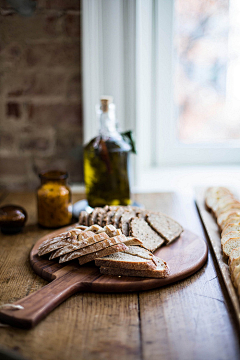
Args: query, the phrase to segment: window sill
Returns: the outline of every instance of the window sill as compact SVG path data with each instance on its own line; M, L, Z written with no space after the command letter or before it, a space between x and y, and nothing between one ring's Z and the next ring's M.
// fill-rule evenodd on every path
M195 187L204 186L225 186L233 188L240 188L240 165L233 165L229 166L223 165L225 166L187 166L173 167L151 168L142 172L138 179L137 185L132 188L132 193L161 192L179 192L187 195L193 195L194 189ZM73 193L85 193L85 187L81 184L73 184L71 188Z

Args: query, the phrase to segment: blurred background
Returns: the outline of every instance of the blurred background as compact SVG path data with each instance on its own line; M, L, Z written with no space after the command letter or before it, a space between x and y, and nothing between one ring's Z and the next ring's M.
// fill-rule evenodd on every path
M102 94L113 95L118 120L122 130L133 130L138 154L132 158L132 179L133 189L141 191L185 189L189 186L231 183L239 186L240 172L239 168L240 122L240 2L236 0L43 0L36 1L18 0L0 1L0 188L17 190L34 189L39 183L38 172L48 169L68 170L73 188L79 189L83 183L83 167L82 146L99 132L94 108Z

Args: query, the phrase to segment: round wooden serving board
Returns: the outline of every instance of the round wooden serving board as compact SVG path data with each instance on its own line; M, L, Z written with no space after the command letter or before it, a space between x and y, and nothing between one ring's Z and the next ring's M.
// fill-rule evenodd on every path
M168 246L164 246L156 251L154 254L160 257L168 263L170 270L170 276L164 279L160 279L133 277L124 277L101 275L98 267L95 266L93 262L80 266L77 260L64 264L59 264L56 259L50 261L46 258L37 256L38 246L45 240L68 230L74 226L57 230L42 238L36 243L30 253L30 262L35 272L41 277L51 282L36 292L15 303L24 307L24 309L18 310L5 309L0 311L0 321L4 322L13 326L24 328L32 328L52 310L69 297L75 293L80 291L107 292L123 292L148 290L164 286L183 279L191 275L203 266L207 259L207 245L201 238L186 229L179 238Z

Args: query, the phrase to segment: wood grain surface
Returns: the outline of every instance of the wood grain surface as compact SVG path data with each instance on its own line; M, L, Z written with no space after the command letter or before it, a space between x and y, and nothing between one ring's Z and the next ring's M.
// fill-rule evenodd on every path
M195 190L196 194L196 201L199 211L201 217L205 228L207 232L220 269L224 281L231 300L236 314L236 317L238 321L240 327L240 305L238 296L237 291L233 285L229 271L229 267L227 263L227 259L223 257L221 246L221 239L219 229L216 220L209 210L206 209L205 204L204 193L205 195L206 188L199 188Z
M78 293L67 300L34 329L26 330L9 327L0 328L0 346L16 351L27 359L46 360L72 360L79 359L87 360L124 359L137 360L182 359L186 360L199 359L223 360L240 358L238 326L233 308L214 257L210 250L207 264L194 275L180 282L159 289L136 293L113 294L95 293ZM29 219L23 232L13 236L1 235L0 242L1 253L0 262L0 304L15 302L41 288L48 283L33 272L28 258L29 252L38 239L50 231L39 228L36 223L36 203L35 194L27 193L12 193L3 198L0 204L12 203L24 206L28 212ZM160 194L142 194L134 195L134 200L140 202L150 209L162 211L176 219L186 228L206 239L198 215L193 198L169 193ZM82 199L83 195L74 194L74 201Z
M32 294L13 304L20 305L24 308L19 310L5 309L0 310L0 321L10 325L25 328L31 328L37 325L51 311L69 297L79 291L114 292L118 293L148 290L164 286L183 279L193 274L203 266L207 259L207 247L204 241L199 237L188 230L184 230L179 239L173 242L169 246L164 246L155 252L155 256L159 256L165 260L170 268L170 275L163 279L120 276L109 276L100 274L99 268L95 266L93 262L80 266L77 259L68 263L59 264L57 259L49 261L48 259L38 256L38 247L48 238L57 236L61 233L69 230L69 226L52 232L37 241L30 253L30 262L34 270L38 275L51 282L51 283Z

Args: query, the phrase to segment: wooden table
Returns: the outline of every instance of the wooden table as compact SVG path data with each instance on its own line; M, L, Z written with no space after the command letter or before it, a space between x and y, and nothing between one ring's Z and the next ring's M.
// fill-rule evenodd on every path
M200 359L219 360L240 359L239 338L239 331L233 310L214 258L210 250L207 264L194 275L185 280L164 288L139 293L111 294L80 293L65 301L34 329L26 330L8 327L0 327L0 348L13 349L27 359L41 360L74 360L78 359L89 360L125 359L130 360L161 360L176 359L191 360ZM2 193L0 197L0 204L17 204L25 207L29 215L29 219L23 232L17 235L0 235L0 304L13 302L41 288L46 282L34 273L29 263L29 252L34 243L41 237L50 231L40 229L36 223L36 201L34 193ZM156 194L135 194L134 199L152 210L159 210L175 218L185 227L206 239L193 199L170 193L160 193ZM73 198L74 202L83 198L83 194L75 194Z

